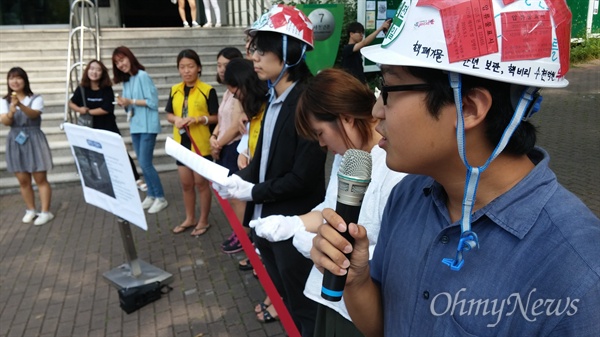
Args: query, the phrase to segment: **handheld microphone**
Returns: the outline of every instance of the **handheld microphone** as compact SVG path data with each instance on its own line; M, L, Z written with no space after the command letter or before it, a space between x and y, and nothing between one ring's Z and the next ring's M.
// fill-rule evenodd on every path
M361 150L349 149L343 156L338 173L338 193L336 207L336 211L344 220L348 224L358 222L359 215L363 199L368 186L371 180L372 160L370 153ZM336 302L341 300L343 291L345 285L347 274L343 276L337 276L325 269L322 286L321 297L327 300ZM347 230L341 235L353 245L354 240ZM346 258L350 259L350 254L346 254Z

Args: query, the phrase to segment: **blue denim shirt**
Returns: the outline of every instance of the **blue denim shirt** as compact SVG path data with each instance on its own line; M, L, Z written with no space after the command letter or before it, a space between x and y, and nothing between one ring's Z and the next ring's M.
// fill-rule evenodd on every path
M133 115L130 121L130 133L144 133L157 134L161 132L160 119L158 111L158 92L150 76L143 70L139 70L137 74L131 77L128 81L123 83L123 97L140 100L142 99L146 101L146 106L133 106Z
M549 158L545 151L537 147L529 156L536 166L522 181L473 215L473 230L478 234L480 247L465 253L465 263L461 271L453 271L441 262L443 258L455 257L460 231L459 222L451 223L445 203L446 197L443 188L430 177L412 175L403 179L392 192L384 213L378 242L371 265L371 276L380 286L384 311L384 330L386 336L600 336L600 220L576 197L558 183L554 174L548 167Z

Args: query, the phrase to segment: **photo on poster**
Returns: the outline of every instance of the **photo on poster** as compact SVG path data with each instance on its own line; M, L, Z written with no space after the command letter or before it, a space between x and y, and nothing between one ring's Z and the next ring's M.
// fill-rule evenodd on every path
M376 29L375 22L376 24L376 18L375 20L376 14L376 12L374 11L368 11L366 12L365 29L373 30Z
M366 4L365 9L371 11L375 11L376 9L376 1L366 1Z
M377 4L377 20L383 20L387 19L387 1L378 1Z
M105 194L115 199L115 193L104 155L95 151L76 146L72 146L77 159L85 186Z
M100 208L139 227L144 230L148 229L145 215L140 196L124 142L121 135L110 131L85 127L65 122L64 128L78 171L84 198L86 203Z

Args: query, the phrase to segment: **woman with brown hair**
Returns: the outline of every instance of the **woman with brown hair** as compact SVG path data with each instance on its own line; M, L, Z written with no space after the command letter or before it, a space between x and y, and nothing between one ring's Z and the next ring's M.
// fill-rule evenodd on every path
M129 48L121 46L115 49L112 56L114 80L114 84L123 83L123 94L117 98L117 103L127 111L130 118L130 130L132 143L148 187L146 197L142 203L143 209L148 209L148 213L158 213L169 205L164 197L164 193L160 178L152 162L157 134L161 132L160 120L158 112L158 92L151 78Z
M335 156L325 200L310 212L299 216L289 216L275 215L250 222L257 235L275 243L292 238L293 244L300 253L309 259L312 240L319 226L323 224L322 210L326 208L336 208L336 203L338 179L337 175L342 156L349 148L369 152L372 157L372 180L365 193L358 222L369 229L370 248L374 248L384 207L393 186L406 174L390 171L385 164L386 153L377 145L381 137L375 130L378 121L370 114L377 100L371 90L347 72L339 69L325 69L313 78L300 98L296 112L296 128L301 136L318 141L321 146L332 152ZM304 289L304 295L319 304L314 335L362 336L351 321L343 301L335 302L324 300L321 296L323 275L313 266ZM322 94L327 93L326 99Z
M100 60L92 60L87 65L83 73L80 84L75 91L68 104L71 109L81 115L88 114L91 116L93 121L92 128L105 130L121 134L116 122L116 118L114 112L114 93L112 87L112 82L106 67ZM133 159L128 155L129 159L138 188L143 191L147 190L146 184L141 180L134 163Z
M26 213L22 219L23 223L34 223L34 225L42 225L52 220L55 216L49 211L51 200L52 189L47 179L47 171L53 168L51 152L45 135L41 129L41 117L44 107L44 102L42 97L33 93L31 89L27 73L21 67L14 67L7 72L7 93L0 102L0 121L5 125L10 127L6 143L6 153L7 171L14 173L19 182L21 194L26 205ZM38 188L41 205L41 213L36 213L34 191L32 185L32 176Z

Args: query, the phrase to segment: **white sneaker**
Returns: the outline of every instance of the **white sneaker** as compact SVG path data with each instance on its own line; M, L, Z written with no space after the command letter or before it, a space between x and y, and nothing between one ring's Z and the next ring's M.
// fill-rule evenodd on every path
M154 197L146 196L146 197L142 203L143 210L144 209L148 209L154 204L155 200L155 198Z
M171 0L172 4L177 4L177 0Z
M183 27L185 28L189 28L190 27L188 22L187 21L183 21Z
M217 22L214 27L217 28L222 26L221 23Z
M204 28L208 28L212 27L212 23L210 22L208 22L203 25L201 26Z
M156 199L153 204L148 211L148 213L152 214L157 213L164 209L168 206L168 203L166 199L162 198L156 198Z
M34 221L34 225L37 226L43 225L52 220L53 218L54 220L54 216L52 213L48 212L42 212L41 214L40 212L36 220Z
M200 26L196 21L192 21L192 28L196 28Z
M25 223L31 223L34 219L36 217L36 213L35 210L26 210L26 212L23 218L22 217L22 222Z

